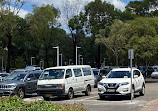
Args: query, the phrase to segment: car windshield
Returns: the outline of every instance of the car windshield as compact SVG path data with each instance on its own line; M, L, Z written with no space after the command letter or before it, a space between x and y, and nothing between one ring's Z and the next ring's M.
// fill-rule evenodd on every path
M93 71L94 75L98 75L98 72L100 71L94 70Z
M23 80L27 74L25 73L18 73L14 74L11 74L4 78L6 79L3 80Z
M131 77L131 73L128 71L111 71L107 76L107 78L130 78Z
M64 75L64 71L66 70L62 69L51 69L49 70L45 70L42 74L39 79L63 79Z

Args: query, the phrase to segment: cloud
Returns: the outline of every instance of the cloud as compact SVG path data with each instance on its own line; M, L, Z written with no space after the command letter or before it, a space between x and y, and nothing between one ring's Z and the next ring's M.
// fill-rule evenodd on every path
M30 2L35 3L39 5L46 4L53 4L56 8L60 7L59 8L62 6L62 2L65 0L27 0ZM125 10L125 8L126 4L120 0L106 0L106 2L113 4L115 7L123 11ZM90 2L95 0L84 0L87 1L89 3ZM105 0L101 0L103 1Z
M25 18L25 16L29 13L31 13L29 11L22 9L21 9L18 14L20 17Z

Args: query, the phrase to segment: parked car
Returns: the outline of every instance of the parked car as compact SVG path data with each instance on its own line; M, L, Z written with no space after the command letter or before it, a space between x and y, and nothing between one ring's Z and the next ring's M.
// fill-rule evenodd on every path
M94 68L92 68L92 70L94 74L94 87L97 87L98 83L99 70L100 69Z
M16 73L15 74L18 72L28 72L24 69L17 69L13 70L10 74Z
M42 71L37 71L39 72L35 71L37 72L19 72L13 73L9 75L1 82L0 83L0 96L2 96L15 95L15 94L19 96L20 98L24 98L26 94L27 95L30 95L34 93L36 93L37 85L37 80L39 77Z
M123 95L131 95L131 68L117 68L110 71L110 73L106 76L107 77L103 79L99 82L98 87L98 92L100 99L104 99L105 96ZM132 85L132 90L133 88L132 94L134 98L134 93L139 92L141 96L142 95L146 94L145 93L145 83L144 78L141 72L139 72L141 71L135 68L132 68L132 73L133 75L132 82L133 80Z
M158 68L156 71L152 72L151 77L154 78L158 78Z
M0 81L3 81L4 78L10 74L8 73L0 73Z
M25 69L26 71L30 71L41 70L41 68L35 65L31 65L33 66L26 66Z
M42 96L43 96L44 100L49 100L52 96L56 96L60 97L63 96L67 96L67 98L72 99L76 93L83 92L86 94L84 95L90 95L91 89L92 88L94 87L94 75L92 71L90 66L88 65L76 65L74 66L66 66L54 67L45 69L43 73L41 75L39 79L37 85L38 83L37 93Z
M146 71L146 75L149 79L151 76L152 72L154 72L154 70L150 65L149 67L147 67Z

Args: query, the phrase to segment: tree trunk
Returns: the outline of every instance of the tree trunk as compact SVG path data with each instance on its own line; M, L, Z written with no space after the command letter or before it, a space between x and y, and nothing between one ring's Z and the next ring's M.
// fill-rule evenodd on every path
M101 66L100 61L100 45L98 45L98 50L97 59L96 63L97 61L97 67L99 70Z
M10 68L11 56L11 52L12 50L11 49L12 37L9 33L9 35L6 35L8 39L8 47L7 45L8 50L8 54L7 63L6 72L9 73Z
M46 59L46 63L47 67L49 67L48 56L48 48L46 46L45 48Z
M118 54L119 53L115 52L115 57L116 63L116 67L118 67Z
M76 58L77 60L76 55L76 40L74 36L73 38L73 65L76 65Z

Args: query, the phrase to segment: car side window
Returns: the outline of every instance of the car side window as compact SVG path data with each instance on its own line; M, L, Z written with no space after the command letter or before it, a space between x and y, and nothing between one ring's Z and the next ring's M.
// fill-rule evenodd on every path
M30 80L34 80L35 78L34 79L34 74L31 74L26 78L30 78Z
M91 75L91 71L90 68L82 68L84 75L85 76Z
M83 75L82 74L81 69L73 69L75 76L75 77L79 77Z
M138 70L134 70L133 75L138 75L138 78L140 76L140 72Z
M66 75L69 75L69 77L72 77L72 73L71 69L67 69L66 71Z
M36 73L34 74L35 78L35 79L39 79L40 73Z

